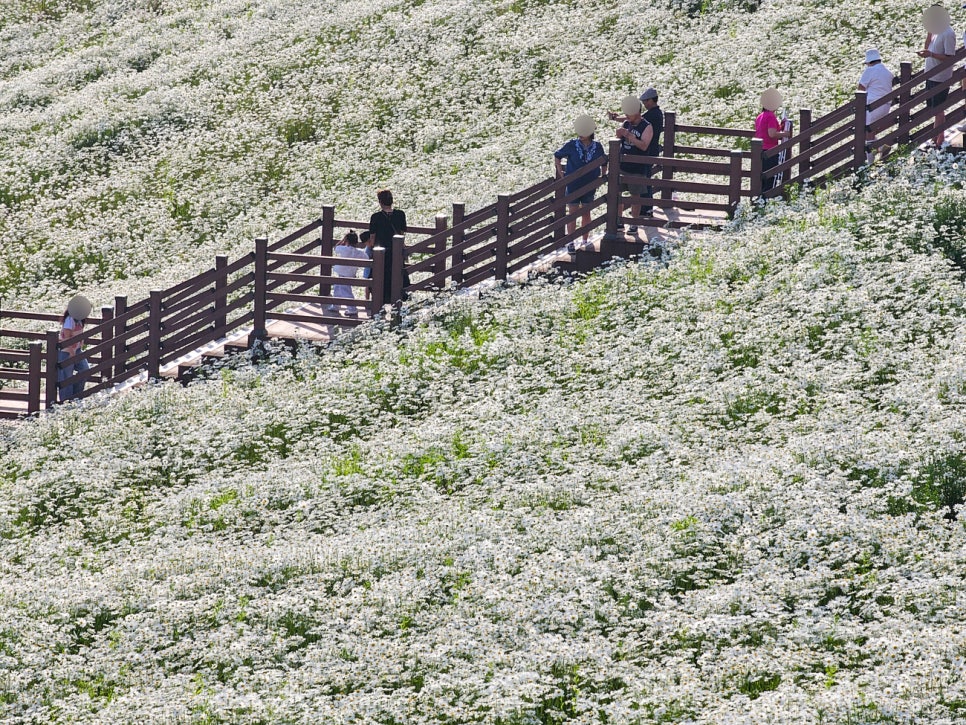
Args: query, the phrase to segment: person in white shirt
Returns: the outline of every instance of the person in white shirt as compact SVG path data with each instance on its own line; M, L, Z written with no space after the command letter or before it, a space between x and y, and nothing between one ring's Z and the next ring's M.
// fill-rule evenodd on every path
M355 232L348 232L333 250L334 255L338 257L361 260L369 260L368 256L364 250L358 247L359 239ZM337 277L356 278L360 267L347 265L334 265L332 274ZM350 299L354 299L353 287L348 284L335 284L332 288L334 297L340 297ZM348 305L345 313L350 316L354 316L359 313L355 305ZM329 305L326 310L332 312L337 310L336 305Z
M894 75L882 62L881 55L877 49L871 48L865 54L865 68L858 83L858 90L867 92L866 103L870 105L887 95L891 92ZM867 163L872 163L876 155L875 140L875 132L870 128L873 124L888 115L890 108L890 104L886 103L870 111L866 111L867 140L866 149L866 157ZM881 159L886 158L890 150L889 145L884 145L879 150Z
M923 25L927 32L924 50L917 53L920 57L925 58L925 71L930 71L956 54L956 37L951 25L951 20L948 12L943 6L936 4L925 10L923 18ZM934 129L938 132L933 140L937 148L941 147L944 141L945 114L943 110L936 110ZM950 67L929 77L926 82L926 89L929 90L950 80L954 69ZM926 101L927 108L940 108L949 95L947 87Z

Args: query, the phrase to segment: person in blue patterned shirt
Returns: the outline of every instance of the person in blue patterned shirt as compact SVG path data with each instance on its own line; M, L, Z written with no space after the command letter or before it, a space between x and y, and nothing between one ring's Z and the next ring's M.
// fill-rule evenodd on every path
M572 198L568 205L568 214L575 215L583 211L581 218L581 225L585 230L590 223L591 207L594 200L596 190L587 186L606 173L606 163L601 167L580 173L590 163L604 156L605 152L601 143L595 140L596 122L589 115L582 115L575 120L574 127L577 137L569 141L554 153L556 174L557 179L567 177L566 195ZM576 229L576 220L567 224L567 235L572 234ZM588 241L589 232L585 231L582 237L584 242Z

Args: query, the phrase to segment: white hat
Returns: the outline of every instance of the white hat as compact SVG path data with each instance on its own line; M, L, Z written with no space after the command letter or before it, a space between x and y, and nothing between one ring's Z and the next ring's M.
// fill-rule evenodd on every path
M75 320L82 321L90 315L92 310L92 303L85 296L78 294L71 298L67 306L68 315Z
M595 132L597 125L595 121L591 116L584 114L576 118L574 122L574 130L579 137L588 137Z
M869 64L878 61L882 60L880 53L876 48L871 48L866 51L865 56L865 64Z
M761 107L766 110L773 111L777 110L782 105L783 99L782 94L776 89L770 88L761 93L760 103Z
M925 10L923 14L923 26L927 32L934 34L940 33L950 26L951 20L950 15L947 9L940 5L933 5Z
M641 109L641 102L636 96L626 96L621 103L621 109L623 114L628 116L640 113Z

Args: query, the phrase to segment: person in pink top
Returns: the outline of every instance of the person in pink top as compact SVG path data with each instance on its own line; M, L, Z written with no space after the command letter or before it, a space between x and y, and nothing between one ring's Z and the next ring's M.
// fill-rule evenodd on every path
M762 111L755 120L755 137L762 140L762 151L767 151L776 147L781 141L789 137L789 133L781 130L781 124L778 119L775 112L781 105L783 100L781 94L775 89L767 89L761 96ZM766 179L763 174L778 165L778 157L776 155L769 158L763 156L762 163L762 192L770 191L774 184L774 177Z

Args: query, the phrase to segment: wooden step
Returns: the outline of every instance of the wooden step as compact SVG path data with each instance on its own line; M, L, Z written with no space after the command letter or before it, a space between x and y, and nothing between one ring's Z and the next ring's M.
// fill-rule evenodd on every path
M217 362L224 359L225 355L224 347L218 347L202 352L200 356L200 364L204 365Z
M238 338L240 339L224 342L223 349L226 354L235 354L248 352L250 348L246 338Z

